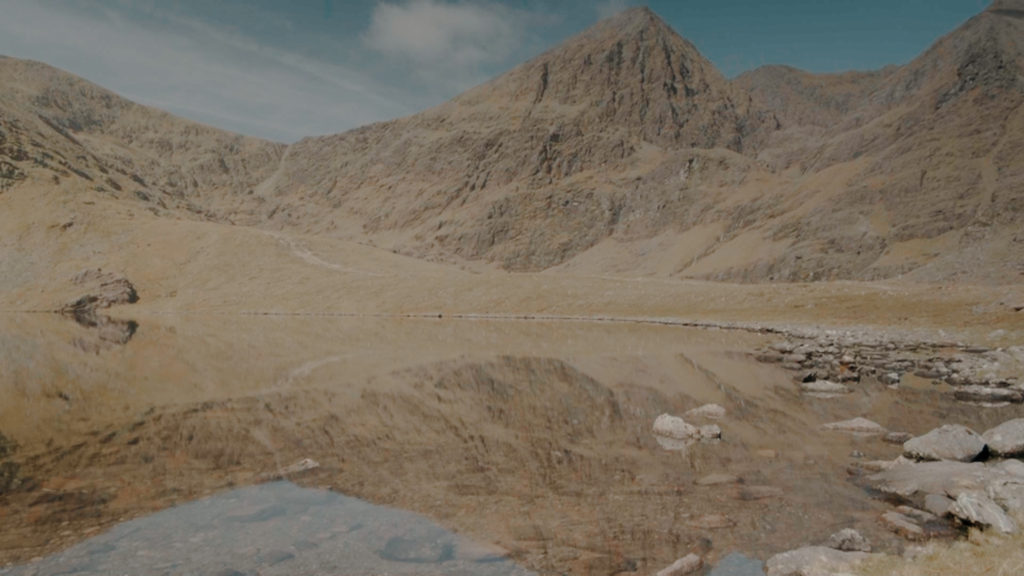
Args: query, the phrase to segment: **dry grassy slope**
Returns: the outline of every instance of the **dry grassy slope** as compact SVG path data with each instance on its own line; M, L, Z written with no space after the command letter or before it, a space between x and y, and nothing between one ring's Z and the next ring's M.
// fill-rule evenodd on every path
M814 271L871 279L907 274L921 280L1019 281L1023 272L1024 238L1019 232L1024 222L1024 112L1024 21L1019 13L1000 8L984 12L941 40L909 65L860 82L870 93L860 92L861 103L817 136L809 133L804 125L783 126L771 140L778 145L759 152L759 157L771 160L786 159L782 167L794 166L801 179L832 172L842 178L821 184L820 203L797 220L771 230L773 237L798 239L786 257L802 258L790 268L802 275ZM789 98L788 103L795 108L811 108L810 102L840 102L850 89L842 76L833 78L826 98ZM827 78L820 77L802 83L802 95ZM776 86L763 80L753 93L771 92ZM783 107L779 113L793 117L792 108ZM785 141L804 141L787 148ZM765 100L773 104L786 99Z
M442 106L413 117L328 138L306 140L292 148L277 178L263 188L274 225L310 232L333 232L352 239L367 236L416 256L490 260L512 270L559 269L591 274L653 275L743 281L910 278L929 281L1019 282L1020 278L1024 141L1020 132L1022 19L1005 3L980 14L907 65L876 72L814 75L783 67L765 68L727 83L695 49L646 9L636 9L603 23L546 54Z
M37 62L0 58L0 158L19 178L28 173L39 174L55 183L71 179L115 199L146 203L145 207L155 213L183 216L229 219L252 188L272 172L284 150L285 146L233 134L174 117L170 114L127 101L115 94L69 74Z
M779 67L758 70L729 83L690 45L647 9L632 9L451 102L414 116L285 147L221 132L130 103L88 83L39 64L0 59L0 184L11 189L28 176L36 191L51 181L74 184L56 191L87 189L115 200L137 202L160 217L205 219L376 245L428 260L497 264L516 271L753 281L907 278L928 281L1019 283L1024 242L1020 232L1024 198L1023 11L1014 0L1001 2L948 35L910 64L877 72L819 76Z

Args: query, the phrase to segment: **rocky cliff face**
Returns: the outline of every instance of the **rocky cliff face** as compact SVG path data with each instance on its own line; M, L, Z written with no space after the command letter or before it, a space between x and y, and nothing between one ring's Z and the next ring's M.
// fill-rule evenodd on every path
M874 72L816 75L785 67L765 67L727 82L697 50L646 8L626 11L482 86L424 113L327 137L306 139L288 147L226 134L126 102L105 91L44 66L12 60L0 60L5 82L0 94L0 182L9 189L41 167L61 178L80 178L118 198L147 203L159 213L351 239L432 260L489 262L510 270L563 269L579 273L645 275L751 281L904 278L1018 283L1023 270L1024 103L1023 12L1020 0L998 2L939 41L911 63Z

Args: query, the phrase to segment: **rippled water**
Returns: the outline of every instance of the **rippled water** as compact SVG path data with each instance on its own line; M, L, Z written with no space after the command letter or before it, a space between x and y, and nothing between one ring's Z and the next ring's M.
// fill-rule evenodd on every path
M0 497L0 565L17 563L16 573L60 573L59 567L82 567L97 573L252 573L370 573L515 571L513 564L481 562L507 556L525 571L607 574L656 571L692 551L714 563L736 552L754 561L791 547L820 542L838 528L857 527L883 550L902 545L877 520L888 507L866 491L851 465L866 459L894 458L900 449L879 440L821 430L825 423L864 415L893 430L921 433L948 421L983 429L1019 414L1019 407L987 409L952 402L949 392L930 385L891 390L874 382L861 382L852 395L829 399L803 397L789 372L754 361L752 351L773 337L748 333L646 325L556 322L209 316L135 318L130 335L115 322L89 327L48 315L0 315L0 435ZM661 413L680 414L711 401L726 407L721 440L664 448L650 431ZM398 510L424 515L439 526L425 541L394 528L420 518ZM190 565L194 546L231 551ZM350 530L355 509L368 515L364 530Z

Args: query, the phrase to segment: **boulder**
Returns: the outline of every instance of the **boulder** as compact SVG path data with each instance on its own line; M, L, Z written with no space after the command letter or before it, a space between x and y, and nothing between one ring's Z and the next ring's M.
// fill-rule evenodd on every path
M877 423L862 417L858 417L853 419L825 424L824 428L830 430L862 435L886 434L886 429Z
M1024 392L1011 388L1001 388L977 385L970 385L957 388L954 392L954 397L958 400L968 402L993 403L1020 403L1024 402Z
M985 441L977 433L961 425L944 425L924 435L911 439L903 444L905 456L919 460L948 460L964 462L971 462L985 449Z
M1024 455L1024 418L1018 418L1004 423L985 432L983 438L992 453L999 456L1012 457Z
M847 528L831 535L827 543L828 547L838 550L848 552L852 551L865 552L871 552L871 546L869 541L856 530Z
M701 557L691 553L675 562L671 565L657 572L657 576L680 576L692 573L700 569L703 565L703 561Z
M661 414L655 421L653 427L654 435L680 440L694 439L700 437L700 429L686 422L682 418L666 414Z
M1001 507L982 492L973 491L971 492L964 492L959 495L950 509L951 514L967 523L988 527L992 527L1003 533L1015 533L1019 530L1016 522L1008 516Z
M848 572L864 561L879 555L863 552L847 552L820 546L810 546L775 555L766 562L766 576L830 576L838 572Z
M961 491L974 490L984 490L997 474L1006 474L998 469L986 467L983 463L964 463L952 461L938 461L936 462L906 462L898 463L886 470L870 477L877 489L885 493L909 498L917 494L944 494L956 497Z

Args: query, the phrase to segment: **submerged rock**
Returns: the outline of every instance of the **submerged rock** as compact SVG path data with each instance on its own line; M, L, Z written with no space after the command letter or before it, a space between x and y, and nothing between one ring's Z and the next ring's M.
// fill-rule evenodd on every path
M950 460L964 462L973 461L985 448L985 441L974 431L960 425L944 425L926 434L909 440L903 444L905 456L919 460Z
M992 453L1000 456L1011 457L1024 455L1024 418L1018 418L1004 423L985 432L983 438Z
M707 576L765 576L764 567L764 563L759 560L747 557L738 553L731 553L720 561L711 571Z
M812 546L798 549L776 555L769 559L766 565L766 576L823 576L850 571L864 561L879 555L863 552L848 552L820 546Z

